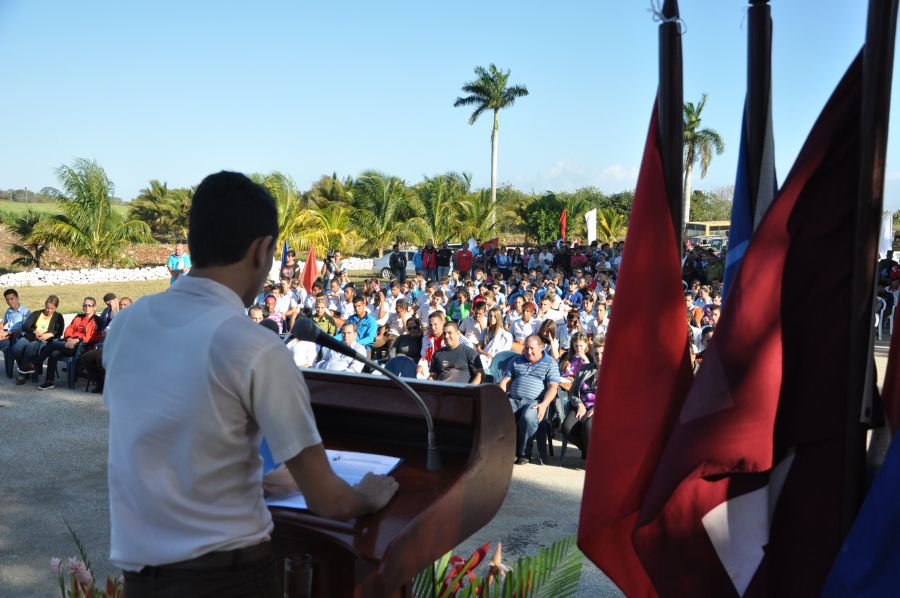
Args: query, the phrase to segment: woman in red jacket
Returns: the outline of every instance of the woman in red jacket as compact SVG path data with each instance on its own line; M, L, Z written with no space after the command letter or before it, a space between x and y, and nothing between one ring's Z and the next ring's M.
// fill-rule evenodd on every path
M64 332L62 339L56 339L45 345L40 354L40 359L48 358L48 365L45 380L38 388L43 390L53 388L57 362L61 358L73 356L80 350L88 350L101 339L100 320L96 313L96 300L92 297L86 297L83 301L83 313L76 315Z

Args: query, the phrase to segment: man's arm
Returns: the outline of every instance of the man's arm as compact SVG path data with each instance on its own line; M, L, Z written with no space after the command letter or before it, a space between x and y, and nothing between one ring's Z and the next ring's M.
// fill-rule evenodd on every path
M542 422L549 406L553 403L557 395L558 389L558 382L549 382L547 385L547 389L541 402L535 405L534 409L537 409L537 420Z
M511 379L509 376L504 376L498 385L504 392L507 392L507 387Z
M323 517L344 520L375 512L386 506L398 488L396 480L389 476L367 474L356 486L351 486L335 474L331 467L322 444L318 444L307 448L285 463L287 468L306 500L310 510Z

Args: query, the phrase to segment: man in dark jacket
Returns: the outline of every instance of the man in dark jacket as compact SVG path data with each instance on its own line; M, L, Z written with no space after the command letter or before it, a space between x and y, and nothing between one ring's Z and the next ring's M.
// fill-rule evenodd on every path
M397 243L393 244L393 251L389 258L389 267L394 278L401 284L405 281L406 277L407 259L405 253L401 252Z

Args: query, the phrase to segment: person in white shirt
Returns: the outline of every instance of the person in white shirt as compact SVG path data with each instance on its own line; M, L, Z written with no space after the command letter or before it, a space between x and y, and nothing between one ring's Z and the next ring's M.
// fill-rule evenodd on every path
M298 308L299 304L294 291L291 287L291 282L287 279L280 280L280 292L276 297L276 309L282 316L282 318L285 322L285 331L289 331L292 327L295 319L299 312Z
M388 316L386 334L389 338L393 337L395 339L405 333L407 321L411 315L409 311L405 300L399 298L395 303L395 307L394 312Z
M512 325L518 320L522 318L523 307L525 304L525 298L521 295L517 295L514 300L511 309L506 314L503 321L504 327L508 330L510 330Z
M325 348L323 348L321 360L315 365L319 369L356 373L361 373L364 365L361 361L352 358L341 353ZM357 353L365 357L367 353L366 349L356 341L357 335L356 325L352 323L348 322L341 326L341 333L343 337L343 342L353 349Z
M292 338L286 343L286 347L291 351L295 365L299 368L311 368L315 364L318 352L318 348L316 344L308 341L302 341L296 338Z
M540 253L538 257L538 263L543 273L546 274L552 265L554 260L554 255L550 252L549 246L545 246L543 252Z
M263 484L274 490L300 489L312 511L324 517L346 519L377 511L392 498L398 483L387 476L369 476L353 487L334 475L318 432L303 376L279 338L250 320L244 312L258 292L272 264L278 232L276 204L265 188L238 173L223 172L207 177L196 189L190 210L189 238L194 264L192 271L163 293L147 296L118 314L106 340L102 359L107 373L104 394L109 420L108 472L111 542L110 563L124 570L126 596L282 596L269 537L274 527L263 497ZM259 449L264 434L274 459L286 464L264 479Z
M533 318L537 308L534 303L528 302L523 307L522 317L511 324L510 332L514 342L524 344L525 339L529 336L536 333L540 327L541 321Z
M597 302L595 310L595 317L590 322L586 331L586 333L594 337L599 335L605 337L607 332L609 321L607 314L607 305L603 302Z
M554 299L556 298L555 294L547 293L540 299L540 308L535 319L542 322L548 319L553 321L556 325L556 339L560 341L559 331L561 327L565 327L566 321L566 313L552 307Z
M479 351L483 367L486 370L490 367L493 357L502 352L511 350L513 341L512 335L502 327L502 310L498 307L494 307L489 310L487 316L487 325L484 330L477 349Z
M472 306L472 312L460 323L459 330L473 347L481 341L482 334L488 323L486 313L487 307L485 301L475 301Z
M442 291L435 291L431 297L428 303L421 306L416 314L420 321L429 321L429 317L433 312L438 311L446 314L446 309L443 302L444 297Z

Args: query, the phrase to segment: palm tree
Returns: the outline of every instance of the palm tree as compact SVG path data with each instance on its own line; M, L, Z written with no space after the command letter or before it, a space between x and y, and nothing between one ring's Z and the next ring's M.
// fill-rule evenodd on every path
M43 258L50 245L48 238L37 230L40 222L45 219L48 215L33 211L30 208L7 224L10 230L18 239L18 243L9 245L9 252L15 256L12 265L28 268L40 268L44 265Z
M498 137L499 122L498 117L499 110L513 105L516 98L526 96L529 92L524 85L507 86L511 70L501 71L492 63L488 69L479 66L474 69L477 79L463 85L461 90L469 95L457 98L454 103L454 107L465 106L477 106L469 119L469 124L474 125L480 115L487 110L493 110L493 126L491 140L491 204L496 203L497 175Z
M336 203L320 207L312 207L305 210L301 219L303 225L302 232L297 239L296 249L307 250L311 242L315 243L316 247L329 248L339 248L348 253L356 251L363 245L363 241L354 229L354 225L352 221L352 208Z
M47 237L52 242L64 245L77 257L87 257L94 268L101 263L124 263L124 249L134 242L149 242L153 240L150 228L146 223L135 219L128 220L112 209L111 203L114 187L103 169L95 162L78 157L72 166L62 165L55 171L62 190L46 187L41 193L54 197L63 214L51 215L40 223L36 230Z
M276 171L267 175L257 174L252 175L251 179L265 187L275 200L277 210L279 235L277 246L281 248L286 238L290 247L297 246L304 229L302 197L292 177Z
M461 200L458 205L459 215L458 233L462 241L471 238L482 241L496 236L496 206L491 200L487 190L483 190L478 193L470 195Z
M691 102L686 102L683 109L684 119L683 139L684 147L684 175L683 198L684 204L682 230L690 219L691 177L694 164L699 160L701 167L701 178L705 177L712 158L713 150L718 156L724 152L724 143L719 133L713 129L701 128L701 114L708 96L705 92L696 106Z
M330 203L340 203L348 205L352 202L352 190L353 180L350 176L341 181L334 172L331 177L323 176L317 181L313 185L311 189L303 194L304 202L307 207L322 207Z
M162 241L173 241L186 238L187 234L188 217L194 189L169 189L166 184L154 179L150 181L150 186L141 190L139 194L131 203L129 207L129 218L143 221L147 223L156 239Z
M415 188L417 195L410 200L411 211L420 215L407 222L418 243L423 244L430 239L440 242L452 240L455 236L459 218L458 205L461 199L469 192L471 185L471 174L451 172L426 179Z
M627 229L624 218L621 213L612 208L598 208L597 213L598 237L602 242L609 243L624 240Z
M402 180L376 171L366 171L354 182L353 191L354 207L352 213L352 219L360 236L369 243L370 249L376 252L380 258L383 254L383 249L398 241L411 229L404 220L410 202L414 200L415 196Z

